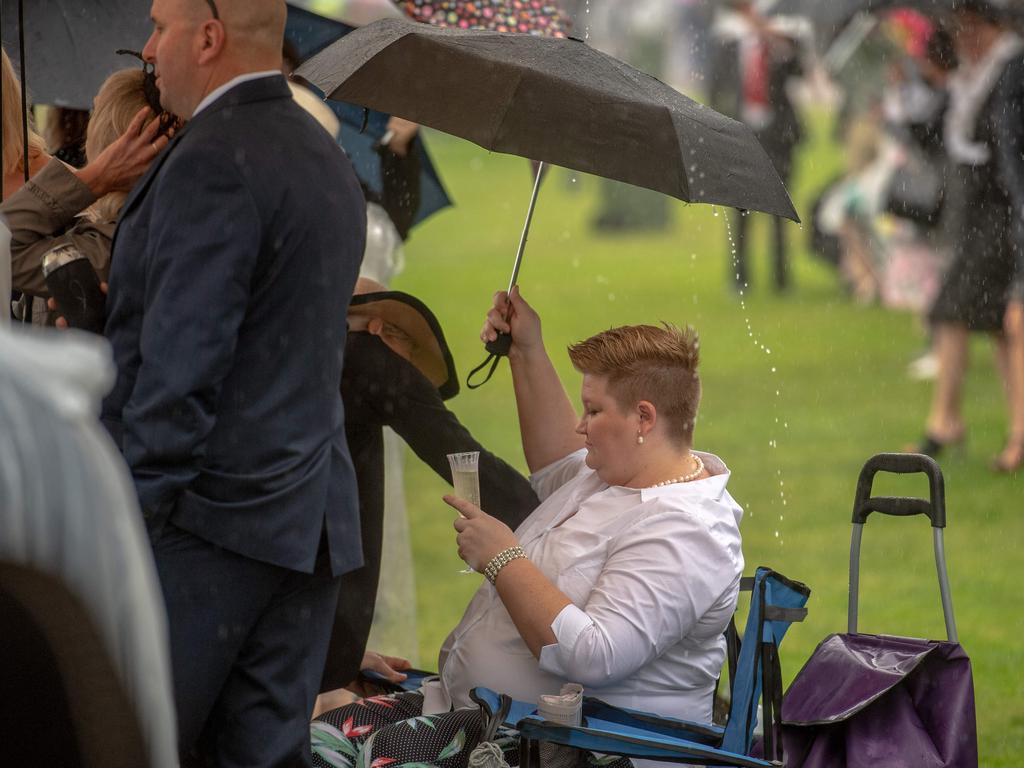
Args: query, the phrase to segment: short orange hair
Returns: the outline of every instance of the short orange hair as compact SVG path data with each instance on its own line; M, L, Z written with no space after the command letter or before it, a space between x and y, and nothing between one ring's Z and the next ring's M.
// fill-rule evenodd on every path
M683 329L666 323L661 326L644 325L624 326L607 330L569 347L568 354L575 368L582 373L607 377L609 391L623 409L630 409L642 400L650 401L667 425L668 437L683 446L691 445L701 393L701 385L697 369L699 361L699 340L696 331L688 326Z

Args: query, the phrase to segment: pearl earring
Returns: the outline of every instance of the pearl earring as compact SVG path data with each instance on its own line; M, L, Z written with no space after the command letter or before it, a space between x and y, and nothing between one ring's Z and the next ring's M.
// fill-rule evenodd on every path
M643 445L644 443L644 438L642 434L638 431L637 440L637 444L639 445Z

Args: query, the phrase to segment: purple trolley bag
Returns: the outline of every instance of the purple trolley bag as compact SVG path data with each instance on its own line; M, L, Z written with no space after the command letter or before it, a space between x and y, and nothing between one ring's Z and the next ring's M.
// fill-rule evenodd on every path
M859 475L852 521L848 615L848 633L830 635L821 642L786 692L782 706L783 740L787 768L974 768L978 763L974 693L970 660L958 641L945 562L943 538L945 523L944 481L939 466L930 457L914 454L878 454L867 461ZM895 516L925 515L931 520L934 552L947 638L943 641L857 633L857 615L860 549L863 527L872 511ZM924 473L929 479L930 499L870 496L874 477L879 470L899 474Z

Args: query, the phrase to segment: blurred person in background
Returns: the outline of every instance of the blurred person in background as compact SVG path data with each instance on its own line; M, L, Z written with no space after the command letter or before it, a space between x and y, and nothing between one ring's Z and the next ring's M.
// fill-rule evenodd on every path
M22 107L22 89L11 62L5 50L0 49L0 76L2 80L2 101L3 169L2 198L6 199L22 187L28 177L40 170L50 158L45 151L45 143L41 136L35 132L30 119L27 125L27 143L28 169L25 168L26 146L26 128L25 117ZM5 291L0 299L3 303L1 311L5 317L12 316L26 322L31 320L34 308L31 298L23 294L13 296ZM4 274L9 276L10 272L5 254ZM12 308L10 298L18 298Z
M962 412L963 384L967 368L970 333L984 332L993 336L998 367L1007 392L1011 440L1019 442L1022 435L1013 433L1024 425L1024 393L1012 376L1008 338L1003 331L1007 308L1007 298L1014 272L1014 258L1011 243L1011 199L999 165L999 126L1007 110L1002 94L1010 90L1019 75L1024 42L1006 27L1002 8L987 0L965 0L954 14L952 29L961 65L950 81L950 103L945 123L945 141L951 164L944 211L953 241L953 259L930 315L935 331L935 347L939 365L924 437L916 450L937 457L951 446L962 446L966 433ZM999 462L1016 457L1010 449L997 462L996 469L1016 470L1020 460Z
M800 31L804 26L789 20L763 18L752 0L730 0L720 13L714 25L715 47L708 87L708 100L713 108L745 123L750 127L772 161L784 184L790 185L794 151L803 137L801 121L789 92L791 80L803 74ZM749 286L749 272L747 256L750 217L743 212L737 212L734 221L735 243L729 265L733 288L742 294ZM779 293L787 290L790 284L785 225L781 217L772 217L774 286Z
M1010 399L1018 404L1011 412L1011 420L1004 448L992 463L996 471L1010 473L1018 471L1024 464L1024 59L1017 59L1009 65L1003 88L999 94L1001 105L995 110L997 134L996 143L1000 178L1010 197L1011 243L1015 259L1014 276L1009 293L1003 326L1007 351L1007 386Z
M846 154L846 172L828 185L813 208L814 228L838 241L834 260L845 288L856 301L868 303L880 300L887 306L926 312L937 293L940 273L948 259L940 225L947 166L942 134L948 101L946 81L956 62L951 37L919 14L904 11L886 14L870 36L878 38L870 47L875 51L886 49L885 76L871 86L878 89L875 98L860 92L861 110L846 115L841 142ZM861 69L858 53L845 68L847 80ZM921 40L911 33L928 24L929 33Z
M927 318L950 260L950 237L942 217L949 169L944 139L944 125L949 103L948 81L958 62L952 36L942 24L933 25L919 47L910 46L898 67L894 68L895 82L884 92L883 113L887 134L893 143L894 161L887 188L884 213L890 222L885 240L885 266L880 295L886 306L915 311L927 331L928 350L908 365L908 373L915 379L933 379L937 371L937 359L932 348L932 333ZM903 11L911 19L928 20L916 13Z
M667 50L676 43L671 36L673 30L670 21L672 9L672 0L633 0L629 3L591 0L575 18L582 19L583 27L576 25L574 35L587 39L590 45L655 77L662 79ZM669 198L662 194L646 189L599 177L599 207L591 223L595 229L605 232L653 231L665 229L669 222Z
M2 59L3 97L2 109L3 131L3 195L5 199L22 187L26 180L25 161L25 141L22 105L22 93L21 86L7 53L4 49L0 54ZM32 175L43 167L49 159L45 149L45 141L34 129L30 118L28 134L28 155L29 163L28 176Z

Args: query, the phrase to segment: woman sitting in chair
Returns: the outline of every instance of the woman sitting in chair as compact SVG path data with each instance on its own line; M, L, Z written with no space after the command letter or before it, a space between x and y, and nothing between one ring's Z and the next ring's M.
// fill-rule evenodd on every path
M483 719L468 695L473 686L485 686L530 703L572 681L610 704L701 722L711 721L714 688L726 654L722 633L735 609L743 563L739 527L742 510L725 489L730 472L717 456L690 449L701 389L697 373L698 344L695 332L668 326L630 326L610 329L569 348L572 363L582 374L582 417L578 418L543 346L539 317L515 291L498 295L481 335L486 342L507 331L514 340L509 354L525 454L541 505L514 531L471 504L447 495L444 500L461 513L454 523L460 557L487 577L440 651L440 679L415 693L370 699L326 713L313 725L317 765L331 765L329 751L355 756L359 749L370 750L364 761L425 762L452 768L466 765L470 748L478 741ZM436 714L427 727L418 716Z

